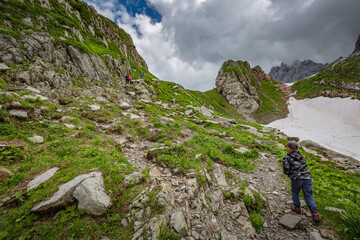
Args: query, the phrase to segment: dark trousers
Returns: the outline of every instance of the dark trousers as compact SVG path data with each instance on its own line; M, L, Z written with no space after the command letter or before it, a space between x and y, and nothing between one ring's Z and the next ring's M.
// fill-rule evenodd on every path
M130 83L130 79L126 79L126 84L129 84Z
M313 197L312 183L312 179L296 179L291 181L292 195L292 199L294 204L296 207L300 207L300 201L299 194L302 189L303 193L307 205L312 213L317 213L317 209L315 201Z

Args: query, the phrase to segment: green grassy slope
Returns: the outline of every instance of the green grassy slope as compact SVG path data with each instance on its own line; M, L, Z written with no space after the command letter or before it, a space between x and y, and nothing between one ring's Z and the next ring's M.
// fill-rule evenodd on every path
M296 92L296 97L301 99L304 98L311 98L324 95L343 96L348 96L360 99L360 94L359 90L353 89L355 90L347 89L346 84L357 84L359 89L360 75L360 53L350 55L350 56L344 59L340 59L335 61L327 66L314 76L308 79L304 79L297 82L292 86L292 90Z

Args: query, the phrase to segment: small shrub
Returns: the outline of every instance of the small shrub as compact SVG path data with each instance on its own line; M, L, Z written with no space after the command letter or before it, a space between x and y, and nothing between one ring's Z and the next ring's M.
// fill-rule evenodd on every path
M253 201L250 195L248 194L247 194L243 197L243 201L245 205L247 208L251 207L251 206L253 202Z
M168 228L163 224L161 224L159 228L159 240L175 240L179 239L179 235L175 232L172 230Z
M264 229L264 221L260 214L255 212L252 212L250 215L250 220L252 223L252 224L257 231L259 231L263 229Z

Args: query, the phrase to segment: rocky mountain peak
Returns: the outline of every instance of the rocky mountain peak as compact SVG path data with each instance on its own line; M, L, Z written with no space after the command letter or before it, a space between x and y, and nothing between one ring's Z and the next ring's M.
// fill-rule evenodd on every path
M279 66L272 67L269 74L270 75L275 79L278 81L282 82L287 83L295 82L301 79L306 78L316 73L326 66L326 65L321 63L317 63L311 60L303 60L305 61L296 60L290 65L283 63Z
M360 52L360 33L357 40L357 41L355 45L355 50L354 48L353 54L357 52Z

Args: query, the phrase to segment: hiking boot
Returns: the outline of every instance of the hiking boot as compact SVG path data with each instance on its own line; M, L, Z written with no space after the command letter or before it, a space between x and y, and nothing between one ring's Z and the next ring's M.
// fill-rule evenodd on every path
M319 214L316 213L312 213L312 220L313 218L314 222L319 223L320 221L320 219Z
M301 214L301 207L298 208L294 205L293 205L289 208L291 208L291 210L298 214Z

